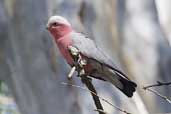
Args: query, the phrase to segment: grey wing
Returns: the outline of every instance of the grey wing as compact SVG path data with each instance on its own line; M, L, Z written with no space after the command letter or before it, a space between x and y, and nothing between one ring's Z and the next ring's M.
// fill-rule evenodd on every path
M100 76L100 78L101 78L108 81L112 83L114 85L126 95L129 97L132 97L134 92L135 92L137 84L128 79L128 77L118 69L107 55L93 42L93 40L87 38L83 35L78 33L72 33L70 37L71 37L72 41L72 45L78 49L83 55L89 58L91 59L89 60L93 60L94 64L97 69L101 68L103 69L103 73L99 73L96 75L102 75L100 74L104 75L103 78ZM93 74L91 75L97 77L98 77ZM100 66L99 64L100 62ZM98 67L99 66L101 67Z
M84 35L80 33L72 32L70 37L71 37L73 43L73 47L74 46L79 49L80 52L87 57L103 64L109 67L115 71L116 71L117 74L123 77L128 79L128 77L120 71L109 57L108 55L103 52L101 48L94 43L94 41L84 36Z

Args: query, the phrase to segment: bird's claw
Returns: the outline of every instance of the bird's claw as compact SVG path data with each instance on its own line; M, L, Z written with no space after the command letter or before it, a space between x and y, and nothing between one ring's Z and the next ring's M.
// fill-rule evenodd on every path
M68 49L70 53L73 58L74 62L74 68L73 66L68 76L68 79L71 79L72 76L74 71L77 69L79 72L79 74L77 75L81 76L85 75L85 71L83 67L87 64L87 62L84 58L83 60L80 54L80 52L76 47L70 46L68 46Z
M70 46L68 46L68 49L72 55L73 56L78 56L79 55L79 51L76 47Z
M73 75L76 69L76 68L77 67L73 66L68 75L68 79L71 80L72 79L72 75Z
M85 70L83 69L81 69L79 73L79 76L84 76L85 74Z

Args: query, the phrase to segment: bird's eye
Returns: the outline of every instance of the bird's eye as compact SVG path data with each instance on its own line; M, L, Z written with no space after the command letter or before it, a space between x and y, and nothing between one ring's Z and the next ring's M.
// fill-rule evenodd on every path
M55 22L56 23L51 24L54 26L57 26L59 24Z

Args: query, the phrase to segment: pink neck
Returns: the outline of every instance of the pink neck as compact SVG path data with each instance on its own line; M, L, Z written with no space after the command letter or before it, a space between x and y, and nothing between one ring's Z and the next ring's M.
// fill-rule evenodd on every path
M59 49L61 53L68 63L71 65L73 64L73 60L72 57L71 57L69 52L68 51L68 45L69 47L72 43L72 41L70 37L69 39L69 34L70 32L67 33L67 34L62 37L61 37L57 39L55 39Z
M63 37L71 32L72 32L72 28L67 26L63 26L59 28L54 31L52 29L52 32L54 36L55 40L57 40Z
M72 44L71 38L69 38L69 34L72 32L72 28L68 26L63 25L63 26L58 27L50 29L50 31L54 37L60 51L63 56L67 61L70 65L71 63L72 65L73 61L68 51L68 46Z

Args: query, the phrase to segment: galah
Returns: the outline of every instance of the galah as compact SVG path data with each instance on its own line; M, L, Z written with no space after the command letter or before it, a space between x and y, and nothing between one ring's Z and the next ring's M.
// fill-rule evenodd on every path
M120 90L126 95L129 97L133 97L133 94L136 90L137 84L132 81L119 69L118 69L108 55L92 40L88 38L84 35L80 33L74 31L71 25L68 21L68 20L61 16L51 16L48 21L47 26L48 31L50 32L54 39L62 55L70 66L74 66L74 60L69 51L68 48L70 46L77 48L79 50L80 54L87 62L85 66L84 65L85 74L91 77L99 79L110 82Z

